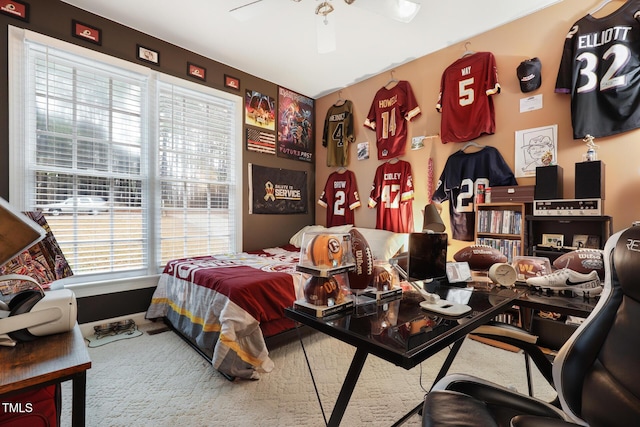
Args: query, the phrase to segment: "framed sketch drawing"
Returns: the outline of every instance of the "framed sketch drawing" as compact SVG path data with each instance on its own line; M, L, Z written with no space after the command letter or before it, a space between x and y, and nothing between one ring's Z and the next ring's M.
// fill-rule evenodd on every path
M557 125L549 125L549 126L534 128L515 132L515 167L514 174L516 178L521 177L535 177L536 167L541 166L548 166L557 162Z

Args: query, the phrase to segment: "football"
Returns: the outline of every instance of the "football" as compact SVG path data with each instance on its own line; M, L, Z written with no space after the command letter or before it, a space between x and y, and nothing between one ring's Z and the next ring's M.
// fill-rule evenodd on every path
M370 285L374 276L374 258L369 245L365 238L359 231L353 228L349 232L351 239L351 247L356 270L348 272L349 283L349 287L353 289L365 289Z
M502 262L507 262L507 257L500 252L499 250L487 245L473 245L460 249L454 256L454 260L458 262L467 262L472 270L486 270L495 263Z
M568 268L580 273L589 273L594 270L596 270L600 278L604 280L604 268L603 251L598 249L592 249L582 248L564 254L554 260L553 267L557 269Z
M342 293L339 285L335 278L331 277L323 277L311 276L304 285L304 293L305 299L308 303L321 306L328 306L341 303L344 297Z
M525 280L532 277L543 276L547 275L552 273L551 269L548 263L548 259L546 262L542 262L536 259L525 258L521 258L516 260L513 265L516 271L517 276L519 280Z
M319 267L337 267L342 266L344 251L341 239L333 235L325 234L317 234L309 243L307 247L307 255L312 264Z

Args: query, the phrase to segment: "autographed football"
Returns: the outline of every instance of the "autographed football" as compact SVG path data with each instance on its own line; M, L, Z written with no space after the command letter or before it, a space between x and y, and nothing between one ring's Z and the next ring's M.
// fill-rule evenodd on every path
M314 266L323 267L338 267L342 265L343 259L343 254L344 250L342 244L341 239L333 235L327 234L317 234L309 243L307 247L307 255Z
M583 274L596 270L600 278L604 280L604 268L603 251L598 249L592 249L582 248L564 254L554 260L553 267L557 269L567 268Z
M513 264L517 274L518 280L525 280L532 277L544 276L552 273L550 265L548 260L545 262L541 260L532 258L521 258L516 260Z
M507 262L507 257L500 252L499 250L487 245L473 245L460 249L454 256L454 260L458 262L467 262L472 270L486 270L495 263L503 262Z
M341 303L344 297L341 291L339 284L334 277L323 277L311 276L305 284L304 289L305 300L311 304L322 306L328 306Z
M349 232L351 239L351 247L356 270L348 272L349 283L349 287L353 289L366 289L371 283L374 276L374 258L369 245L365 238L359 231L353 228Z

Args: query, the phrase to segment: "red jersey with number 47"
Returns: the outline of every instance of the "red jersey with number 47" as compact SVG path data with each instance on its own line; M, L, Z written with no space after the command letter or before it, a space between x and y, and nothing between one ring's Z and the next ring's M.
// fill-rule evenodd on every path
M396 85L389 89L382 87L375 95L364 125L376 131L377 150L379 160L388 160L405 154L408 129L407 122L419 116L421 112L409 82L405 81L398 81Z
M328 178L323 191L317 203L321 206L327 208L326 217L326 226L329 227L350 224L354 224L354 209L362 205L359 198L355 174L351 171L347 170L342 173L338 172L331 173Z
M478 52L459 59L445 69L442 76L440 93L436 109L442 113L441 124L441 139L443 143L452 142L463 142L472 140L484 134L495 134L495 115L492 96L500 92L500 86L498 82L496 62L494 56L491 52Z
M386 162L377 168L369 198L368 207L373 208L377 207L376 228L401 233L409 233L414 231L412 203L414 197L411 166L408 162L400 160L394 163Z

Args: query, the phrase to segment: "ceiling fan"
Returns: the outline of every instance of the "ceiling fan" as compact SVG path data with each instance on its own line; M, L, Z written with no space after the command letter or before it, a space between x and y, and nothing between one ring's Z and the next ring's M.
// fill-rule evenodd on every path
M417 14L420 8L420 3L412 0L342 0L347 4L385 16L404 23L409 23ZM315 0L319 3L315 9L316 18L316 29L318 53L328 53L336 50L335 33L335 20L329 19L329 15L335 11L332 0L325 1ZM240 21L246 21L254 17L258 16L264 11L268 9L275 0L253 0L246 1L228 11L236 19ZM302 0L291 0L297 3Z

